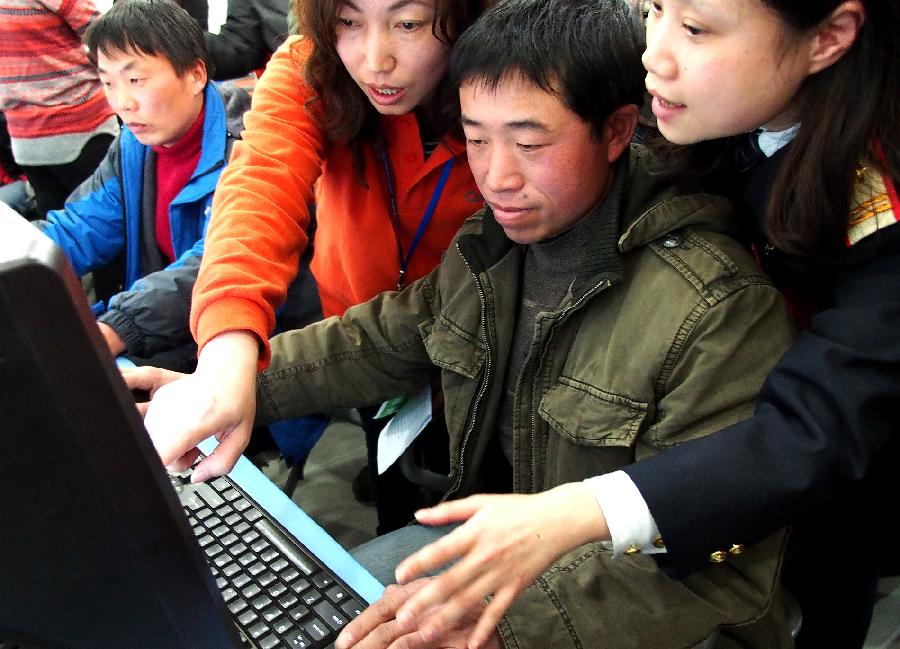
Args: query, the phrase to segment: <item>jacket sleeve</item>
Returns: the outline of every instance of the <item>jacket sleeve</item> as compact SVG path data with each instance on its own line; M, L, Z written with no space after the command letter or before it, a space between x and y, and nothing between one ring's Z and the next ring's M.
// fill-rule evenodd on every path
M174 264L162 270L147 275L134 283L130 289L112 296L108 310L97 319L110 326L122 339L131 355L148 358L159 352L189 344L192 340L188 326L191 293L200 266L200 256L190 255L179 266Z
M706 564L710 552L733 543L750 543L797 518L800 514L832 504L851 484L861 480L887 440L898 428L897 405L900 401L900 255L900 226L895 225L860 242L840 268L832 307L817 314L766 380L753 417L718 433L652 457L625 468L644 497L667 544L669 561L677 574L685 574Z
M256 3L249 0L228 3L227 17L218 34L207 32L205 36L208 51L215 67L213 79L218 80L231 79L245 75L264 64L269 53L263 38L261 18L256 8Z
M188 324L192 290L196 282L204 249L204 235L165 268L140 278L127 290L114 295L110 300L108 310L97 319L112 328L124 342L130 355L149 358L160 352L190 344L192 340ZM208 196L203 213L208 215L212 196ZM205 234L209 220L207 215L203 221L201 230Z
M365 303L352 307L341 317L335 316L300 329L286 332L272 338L272 364L257 378L257 425L317 412L324 412L376 404L391 398L416 391L426 384L434 367L424 347L421 325L434 319L439 307L435 290L438 268L400 292L385 292Z
M57 244L66 253L78 274L83 275L92 270L109 264L124 248L124 212L121 183L119 176L119 162L120 148L118 136L111 145L106 155L92 175L79 186L69 197L63 209L48 212L46 221L36 222L37 226Z
M308 205L314 202L313 186L320 174L326 143L324 134L304 107L310 91L302 84L299 68L304 49L303 40L295 38L287 41L270 60L265 73L255 88L251 110L245 114L242 140L236 143L229 164L221 175L215 193L204 258L192 299L191 328L200 347L217 334L232 330L246 330L255 333L263 345L260 364L263 368L268 360L268 337L275 324L275 309L284 302L288 286L297 272L299 257L307 244L306 231L309 219Z

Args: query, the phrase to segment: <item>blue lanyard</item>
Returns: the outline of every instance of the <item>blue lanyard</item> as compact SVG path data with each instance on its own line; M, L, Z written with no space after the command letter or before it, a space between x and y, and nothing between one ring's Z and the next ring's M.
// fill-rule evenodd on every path
M408 251L404 254L400 236L401 227L397 207L396 194L391 166L383 144L377 147L382 161L389 198L391 221L397 243L398 259L400 269L397 281L397 290L403 289L405 285L405 278L409 263L432 217L454 164L454 157L443 164L441 175L435 188L430 201L421 219Z

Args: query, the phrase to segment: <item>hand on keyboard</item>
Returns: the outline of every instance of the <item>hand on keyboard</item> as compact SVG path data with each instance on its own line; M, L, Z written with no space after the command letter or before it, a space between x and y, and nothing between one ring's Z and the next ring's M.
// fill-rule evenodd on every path
M478 620L480 611L456 621L449 630L439 633L424 632L412 623L403 624L395 618L396 613L407 600L430 582L432 578L424 578L402 585L392 585L387 587L381 599L364 610L361 615L347 625L335 643L335 649L385 649L392 646L401 646L407 649L466 649L474 646L467 643ZM485 649L498 649L502 646L495 631L481 647Z
M258 344L254 335L244 332L227 332L210 340L201 353L197 369L192 375L181 375L150 367L122 372L131 389L139 388L151 391L152 399L144 411L144 422L163 464L175 470L187 469L197 457L196 444L214 435L220 443L215 452L203 459L193 472L192 481L197 482L225 474L232 468L249 441L256 409L255 387L258 353Z

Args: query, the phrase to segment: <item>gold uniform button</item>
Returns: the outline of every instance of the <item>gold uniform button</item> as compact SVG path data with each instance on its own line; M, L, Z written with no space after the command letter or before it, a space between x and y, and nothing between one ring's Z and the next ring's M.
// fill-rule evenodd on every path
M635 545L630 545L624 552L628 555L632 555L640 552L640 548Z
M737 556L741 554L745 551L745 546L742 544L733 544L729 550L728 553L734 556Z
M653 542L653 546L658 549L662 549L665 548L665 544L662 538L661 537L657 537Z
M720 563L725 562L727 557L726 552L721 550L718 550L711 553L709 557L709 561L716 564Z

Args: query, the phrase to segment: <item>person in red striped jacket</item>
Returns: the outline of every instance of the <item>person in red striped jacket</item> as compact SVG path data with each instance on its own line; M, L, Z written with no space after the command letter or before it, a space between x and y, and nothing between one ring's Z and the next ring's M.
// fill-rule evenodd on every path
M102 159L119 128L117 120L105 97L95 69L88 60L81 39L83 32L99 14L93 0L5 0L0 6L0 108L7 121L13 155L34 190L40 214L62 207L68 195L92 173Z

